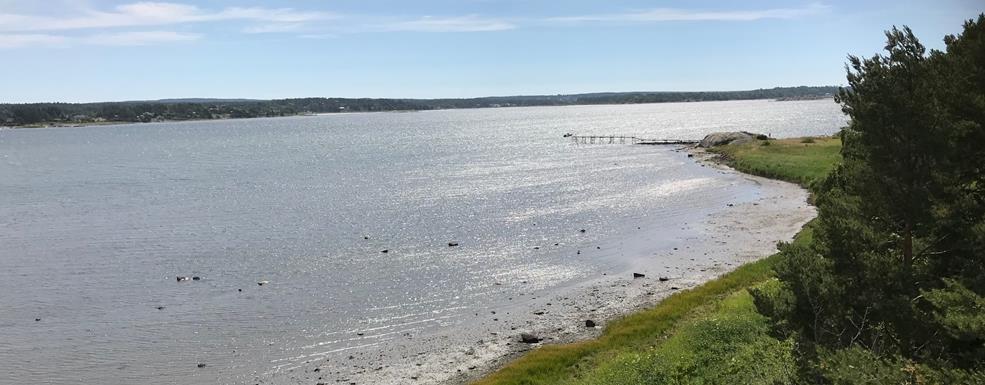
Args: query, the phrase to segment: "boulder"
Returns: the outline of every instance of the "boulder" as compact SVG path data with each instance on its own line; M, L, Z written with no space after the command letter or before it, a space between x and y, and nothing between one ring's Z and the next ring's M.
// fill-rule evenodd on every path
M585 322L585 326L588 328L592 328L596 327L596 323L592 320L586 320Z
M529 344L532 344L539 343L542 339L537 336L533 334L527 333L522 333L520 334L521 342Z
M748 132L743 131L739 132L721 132L709 134L703 138L699 144L699 147L707 148L730 144L739 144L753 141L760 135Z

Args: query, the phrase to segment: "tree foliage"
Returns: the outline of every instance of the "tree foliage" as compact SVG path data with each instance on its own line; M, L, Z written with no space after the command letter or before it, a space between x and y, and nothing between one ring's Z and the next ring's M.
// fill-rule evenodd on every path
M774 320L774 333L798 339L805 378L819 383L921 383L920 378L981 379L985 365L985 131L985 14L965 24L962 35L945 37L946 50L928 53L908 27L887 31L886 53L867 58L849 57L847 85L836 98L852 121L841 133L843 163L814 189L819 213L812 245L783 247L784 260L776 270L784 289L774 293L756 293L757 308ZM855 367L886 380L870 381L843 366Z

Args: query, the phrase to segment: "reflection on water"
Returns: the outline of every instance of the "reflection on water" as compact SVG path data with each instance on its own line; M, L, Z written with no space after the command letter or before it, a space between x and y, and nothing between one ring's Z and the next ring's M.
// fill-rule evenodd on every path
M751 199L758 190L747 181L698 166L671 148L621 145L575 145L562 134L632 134L649 137L698 138L709 132L741 129L783 136L833 133L844 121L836 105L829 100L797 102L758 101L608 106L549 107L364 114L56 129L0 131L0 369L9 383L68 382L130 384L243 382L317 358L376 348L405 334L468 326L467 316L518 294L563 287L603 268L618 269L626 254L592 247L642 225L668 239L685 230L673 226L724 202ZM202 279L178 282L175 276L198 276Z

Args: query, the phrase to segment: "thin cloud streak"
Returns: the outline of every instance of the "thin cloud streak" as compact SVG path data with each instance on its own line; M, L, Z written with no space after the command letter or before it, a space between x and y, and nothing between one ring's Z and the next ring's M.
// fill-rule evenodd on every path
M661 8L629 13L588 15L563 17L556 17L545 19L549 22L564 23L636 23L659 22L692 21L752 21L768 19L794 19L819 14L827 11L828 7L817 2L806 7L800 8L785 8L743 11L704 11L669 8Z
M74 37L51 34L0 34L0 49L7 49L29 47L67 47L77 45L106 46L141 46L166 43L190 42L201 39L202 35L169 31L133 31L135 32L105 33Z
M172 31L139 31L137 32L129 32L91 35L80 39L84 44L110 46L139 46L163 43L167 43L188 42L198 40L203 36L198 34L174 32Z
M304 23L274 23L272 24L268 24L252 26L244 28L241 32L248 34L260 34L281 33L298 32L304 30L308 26Z
M395 22L378 26L377 30L385 32L485 32L500 31L516 29L517 25L511 22L500 19L490 19L482 18L476 15L467 15L469 16L443 18L439 17L425 17L415 20Z
M16 32L78 30L83 29L101 29L131 27L140 27L236 20L245 21L255 21L275 23L295 23L336 18L336 15L323 12L299 11L289 8L231 7L218 11L207 11L193 5L161 2L140 2L118 6L109 12L90 10L79 16L62 18L0 13L0 30Z
M66 42L66 38L62 36L43 34L0 34L0 49L4 49L39 46L51 46L64 45Z

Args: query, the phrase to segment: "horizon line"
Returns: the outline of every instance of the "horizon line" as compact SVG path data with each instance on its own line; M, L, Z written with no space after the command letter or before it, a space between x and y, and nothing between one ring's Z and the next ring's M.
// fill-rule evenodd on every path
M100 104L123 103L156 103L167 102L180 103L184 100L204 102L212 101L221 102L259 102L285 100L310 99L395 100L413 100L424 101L447 100L462 100L500 98L537 97L578 96L604 94L646 94L669 93L691 93L695 94L717 92L745 92L789 88L842 88L842 85L799 85L795 86L784 86L764 87L747 89L683 91L679 90L621 91L601 91L566 93L553 93L498 95L493 95L462 97L378 97L320 96L307 96L272 98L226 97L167 97L152 99L108 100L98 101L42 101L14 102L0 101L0 105L62 104Z

